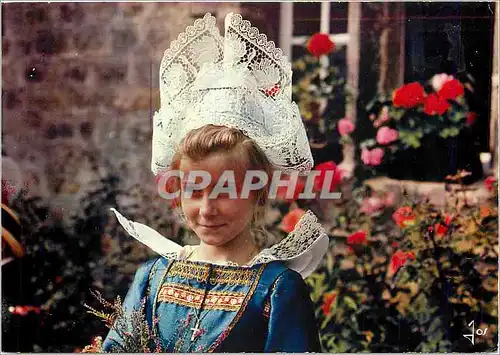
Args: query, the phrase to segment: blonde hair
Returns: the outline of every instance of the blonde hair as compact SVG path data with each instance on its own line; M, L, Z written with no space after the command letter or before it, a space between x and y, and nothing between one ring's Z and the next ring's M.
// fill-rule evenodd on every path
M260 170L265 171L269 178L272 174L272 166L267 157L254 141L237 129L224 126L206 125L200 128L189 131L184 138L173 157L171 167L172 170L178 169L182 158L188 158L194 161L198 161L213 153L223 153L232 155L234 158L243 156L247 159L235 159L236 162L242 163L247 170ZM256 243L259 248L266 247L272 242L265 228L264 216L268 203L268 183L264 187L256 191L256 202L250 229Z

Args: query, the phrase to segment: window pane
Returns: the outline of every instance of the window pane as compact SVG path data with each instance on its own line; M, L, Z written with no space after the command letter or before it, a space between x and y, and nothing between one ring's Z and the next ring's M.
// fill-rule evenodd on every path
M330 5L330 33L334 34L343 33L347 33L347 26L348 2L331 2Z
M469 2L455 2L451 3L405 3L406 18L405 25L406 38L405 43L405 82L429 80L434 74L443 72L454 75L461 79L465 79L466 75L471 75L474 79L474 95L465 93L471 111L477 113L479 118L471 128L471 134L476 137L473 144L483 151L488 151L492 60L494 16L491 3Z
M310 35L314 33L319 32L320 28L320 19L321 3L293 3L294 24L293 35L298 36Z
M293 45L292 48L292 60L296 60L307 54L309 54L308 53L305 46L297 45Z

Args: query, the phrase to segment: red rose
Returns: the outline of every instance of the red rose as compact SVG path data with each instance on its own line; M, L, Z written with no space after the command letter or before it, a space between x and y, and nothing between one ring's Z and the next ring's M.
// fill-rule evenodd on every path
M314 184L314 191L322 191L323 186L325 182L326 173L333 170L333 175L330 184L329 189L326 191L330 192L334 191L341 181L342 179L342 172L333 161L327 161L329 162L322 163L318 165L313 169L316 171L320 171L319 175L315 177Z
M447 233L448 229L448 227L444 225L437 223L439 224L435 224L435 234L437 237L441 237L445 235Z
M438 95L444 99L455 99L458 97L462 96L464 93L464 87L462 83L458 80L457 79L453 79L444 83L440 90L438 91Z
M307 49L313 56L317 57L328 54L335 49L335 45L330 39L328 34L316 33L309 40L307 44Z
M414 213L411 207L405 206L407 207L402 207L395 211L392 217L396 224L400 227L405 227L414 223L415 217Z
M467 115L466 120L466 125L469 126L473 125L477 117L477 114L473 112L469 112Z
M424 106L424 112L429 115L434 115L438 114L441 115L445 113L449 108L451 106L449 102L444 98L435 94L430 94L425 101Z
M415 255L413 251L407 252L403 252L405 251L398 250L392 255L390 263L390 269L392 273L396 273L406 262L408 259L413 260L415 259Z
M366 232L362 231L358 231L358 232L351 234L347 239L347 244L351 245L355 245L366 244L367 240L367 237Z
M323 302L321 306L321 308L323 312L324 315L327 316L331 313L330 312L331 307L335 300L337 296L336 292L333 292L323 295Z
M293 231L294 230L296 225L304 214L306 212L300 208L296 208L285 215L281 223L280 228L282 230L287 233L289 233Z
M480 207L480 218L481 220L492 215L492 213L493 213L489 207L485 205Z
M425 101L425 92L423 86L417 82L407 84L395 90L393 97L393 103L395 107L411 108Z
M487 190L491 192L495 187L496 181L497 181L495 177L493 176L489 176L484 180L484 184Z

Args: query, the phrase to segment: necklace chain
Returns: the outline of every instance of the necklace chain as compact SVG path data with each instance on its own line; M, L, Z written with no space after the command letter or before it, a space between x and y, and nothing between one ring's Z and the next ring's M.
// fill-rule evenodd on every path
M191 340L191 344L199 335L199 331L203 328L200 328L201 322L210 312L208 309L202 317L201 314L203 312L203 308L208 292L208 288L210 275L212 270L210 266L210 267L206 282L204 293L201 304L199 309L195 309L192 313L195 318L195 326L189 329L192 331ZM186 260L193 256L196 250L195 248L186 258ZM185 279L189 287L195 288L189 281L187 277ZM192 343L190 346L191 347Z

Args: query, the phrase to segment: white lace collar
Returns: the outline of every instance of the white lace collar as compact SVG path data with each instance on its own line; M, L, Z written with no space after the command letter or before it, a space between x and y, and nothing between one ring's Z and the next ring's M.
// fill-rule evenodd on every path
M316 216L309 210L302 217L296 225L294 230L287 235L282 241L271 247L264 249L257 255L252 260L246 267L278 260L284 262L289 268L294 270L301 274L303 278L309 276L317 267L327 250L329 241L328 237L324 229L318 221ZM176 243L170 240L151 228L143 224L129 220L126 218L115 209L111 208L117 217L119 222L130 235L157 253L169 259L183 259L186 257L188 248L184 248ZM228 265L233 263L226 262L222 264Z

